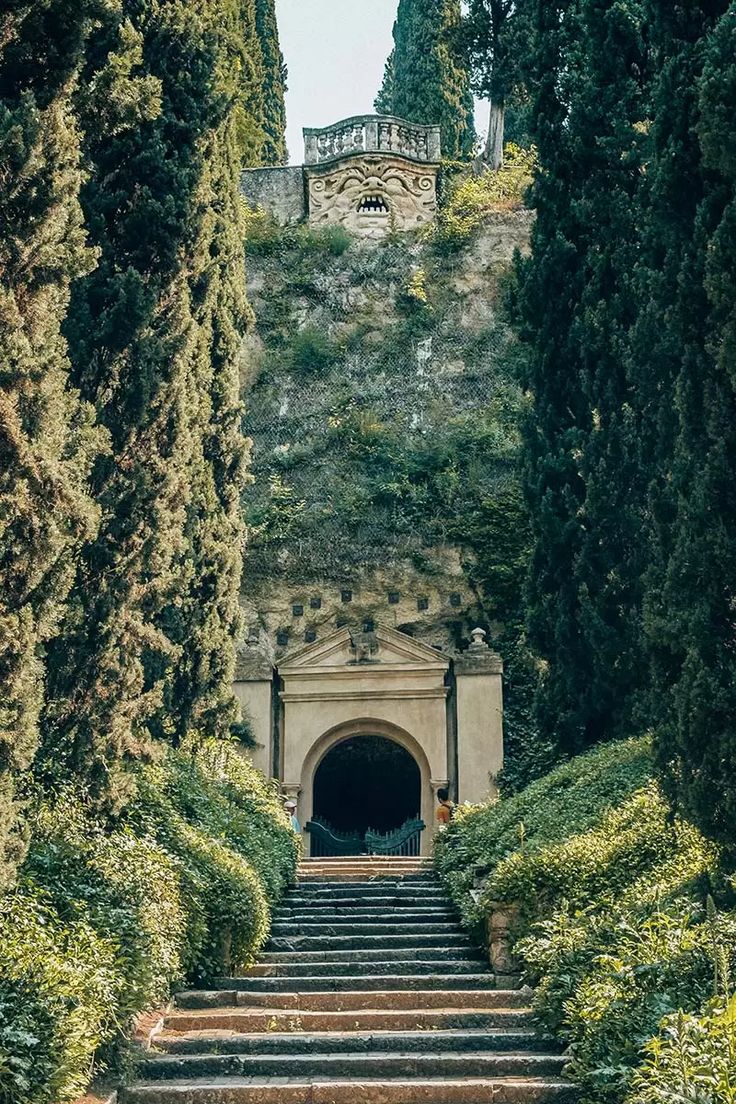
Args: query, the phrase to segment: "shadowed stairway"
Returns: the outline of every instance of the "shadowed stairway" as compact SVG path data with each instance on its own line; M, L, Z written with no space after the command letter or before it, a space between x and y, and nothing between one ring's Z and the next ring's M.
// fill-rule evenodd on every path
M222 979L213 990L182 993L142 1063L138 1082L125 1092L125 1104L488 1104L573 1101L575 1092L562 1078L564 1060L535 1034L523 993L495 990L493 976L458 924L443 889L426 860L349 858L303 862L298 881L276 913L269 947L245 978Z

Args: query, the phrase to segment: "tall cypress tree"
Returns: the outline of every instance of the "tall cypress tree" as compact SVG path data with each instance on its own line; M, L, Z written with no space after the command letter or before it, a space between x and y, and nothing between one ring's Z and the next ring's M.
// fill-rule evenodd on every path
M470 0L460 38L464 51L469 58L474 91L490 103L489 130L484 152L484 159L491 169L499 169L503 162L506 112L508 102L513 93L520 88L530 49L530 20L532 4L529 0Z
M383 81L381 88L374 101L374 108L379 114L388 115L392 115L394 108L394 100L395 78L394 74L395 58L395 51L392 50L385 64Z
M93 5L69 0L49 0L45 4L19 3L3 15L0 37L0 283L0 681L0 890L5 887L23 850L13 779L30 766L36 749L44 682L44 648L56 634L73 574L75 549L94 531L95 511L85 489L90 459L99 442L91 427L91 411L68 386L69 361L61 330L72 282L90 270L95 255L87 248L79 200L81 182L79 136L72 109L72 97Z
M638 525L632 494L637 471L627 452L632 433L630 385L620 355L636 306L626 278L635 257L636 196L641 168L644 112L642 13L638 0L612 6L597 0L538 1L536 13L535 127L541 165L535 196L538 212L530 260L521 264L519 308L522 334L528 346L528 383L534 402L526 430L524 454L527 494L533 522L534 549L529 591L529 623L532 643L546 663L539 698L540 729L565 753L574 754L594 742L625 732L629 708L640 680Z
M197 197L202 213L196 250L194 321L198 332L192 358L194 445L191 467L190 503L186 520L187 559L192 570L183 600L166 614L169 634L180 650L167 687L166 710L175 743L190 735L228 736L240 719L233 691L237 639L240 627L240 588L245 534L241 511L241 494L245 478L246 449L242 431L238 353L243 333L252 319L246 296L243 249L244 230L240 185L242 154L238 138L237 111L226 111L210 137ZM221 92L227 103L235 106L243 99L242 68L237 49L223 52L221 70ZM221 5L220 20L229 22L229 43L238 43L238 28L243 26L241 0Z
M646 302L634 352L645 405L643 422L646 438L657 445L649 500L654 521L651 564L647 576L647 629L653 663L653 718L662 778L676 805L715 839L735 844L736 787L733 782L736 718L736 662L733 651L736 595L736 380L734 376L736 196L733 120L736 103L736 7L725 0L710 0L685 7L650 1L650 18L658 63L654 103L653 154L648 176L641 287ZM659 386L647 388L646 377L653 375Z
M103 514L99 536L83 550L63 639L50 656L50 700L45 719L46 767L84 773L96 795L116 808L129 796L129 763L148 753L154 721L163 737L176 738L178 721L160 709L185 653L177 612L194 597L209 610L216 599L202 580L221 567L210 551L206 565L193 546L193 516L215 526L225 511L231 523L236 485L221 495L203 493L207 466L236 475L243 450L233 396L233 363L209 362L222 328L236 333L241 313L210 292L225 270L236 279L232 251L214 229L235 219L231 164L223 176L219 135L224 127L238 158L250 156L261 122L251 114L261 92L253 0L158 4L150 0L124 0L122 21L105 24L91 45L86 94L78 99L90 176L83 193L84 210L101 255L98 268L74 295L68 326L75 381L109 431L112 449L95 467L92 484ZM229 596L236 585L237 562L226 578Z
M391 88L391 114L422 124L440 124L442 129L443 152L446 157L463 157L472 153L475 140L473 99L468 71L457 58L453 43L461 21L460 0L400 0L394 32L393 66L387 69L389 76L379 96L379 102L387 107Z
M262 157L263 164L273 166L284 165L287 160L286 135L286 115L285 96L287 84L287 72L279 41L279 34L274 0L256 0L256 26L262 56L263 74L262 86L263 106L263 127L265 135Z

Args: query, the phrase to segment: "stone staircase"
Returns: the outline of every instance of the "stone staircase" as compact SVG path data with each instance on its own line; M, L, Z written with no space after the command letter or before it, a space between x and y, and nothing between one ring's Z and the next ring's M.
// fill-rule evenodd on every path
M425 859L357 859L307 861L301 865L298 881L275 914L269 948L245 978L222 979L213 990L182 993L140 1065L139 1080L124 1092L124 1104L490 1104L568 1104L576 1094L562 1078L564 1059L535 1035L524 993L496 990L492 975L459 926L442 887Z

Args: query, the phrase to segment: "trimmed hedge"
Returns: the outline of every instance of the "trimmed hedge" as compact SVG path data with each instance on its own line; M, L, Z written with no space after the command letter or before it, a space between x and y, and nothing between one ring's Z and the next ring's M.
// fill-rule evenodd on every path
M437 866L464 920L468 925L477 926L483 917L483 909L470 897L470 890L493 872L504 859L520 850L527 855L549 844L555 844L576 833L595 827L607 813L649 781L652 773L651 742L643 738L615 745L606 745L559 767L511 798L485 805L460 807L448 833L444 834L437 849Z
M535 1011L541 1024L568 1044L572 1075L583 1090L583 1104L619 1104L631 1092L631 1104L688 1099L732 1100L728 1097L701 1095L711 1083L704 1073L712 1051L704 1025L712 1022L736 1049L736 1016L708 1009L715 992L722 1003L730 994L730 978L736 959L736 914L716 909L712 894L728 907L732 893L719 865L719 853L694 827L674 817L652 776L651 748L648 739L601 747L562 766L512 799L461 811L438 846L438 866L467 922L476 926L496 900L520 905L516 950L525 966L527 981L536 986ZM680 1062L684 1092L669 1091L665 1083ZM468 891L473 887L481 890L475 904Z
M196 751L169 751L162 763L140 769L137 797L124 822L111 827L91 817L81 796L68 791L37 807L32 845L15 891L0 900L0 1100L21 1104L62 1104L84 1092L94 1073L113 1068L123 1059L125 1034L135 1014L164 1002L174 989L250 965L268 935L271 907L294 877L298 846L277 792L232 745L211 742Z

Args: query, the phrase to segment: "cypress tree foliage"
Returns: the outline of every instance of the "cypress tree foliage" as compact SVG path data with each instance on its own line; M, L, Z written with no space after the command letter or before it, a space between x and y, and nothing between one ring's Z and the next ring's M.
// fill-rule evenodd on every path
M24 849L13 778L30 767L36 749L44 679L43 649L55 634L72 578L73 556L81 541L93 534L96 514L85 487L89 464L99 441L91 426L91 411L68 386L68 352L60 331L68 303L70 284L91 268L95 257L87 247L80 207L79 136L70 104L93 7L88 3L51 0L45 4L19 3L0 17L0 258L0 724L0 890L5 888Z
M237 728L240 716L232 689L235 673L236 644L240 628L240 589L245 532L240 507L247 455L242 429L238 353L243 332L253 319L246 299L243 245L245 233L240 187L242 153L238 138L237 112L228 111L212 131L197 198L202 215L195 255L201 260L196 273L194 318L197 328L197 348L191 361L197 397L195 447L191 470L191 500L186 519L187 558L193 570L182 605L167 612L170 635L181 651L167 688L167 711L175 744L191 733L226 737ZM242 67L236 50L223 56L221 91L230 104L236 105L242 97ZM242 4L227 2L219 17L230 22L230 42L237 41L238 28L242 25Z
M525 434L524 460L527 495L532 517L534 551L528 597L530 639L546 666L538 700L540 730L566 754L575 754L591 744L626 731L628 712L641 676L641 647L637 513L631 501L637 471L627 452L632 432L630 387L620 354L635 313L635 299L627 288L627 275L636 257L635 225L645 103L641 5L635 0L610 6L597 0L539 1L535 17L535 135L542 163L535 196L538 213L531 258L520 267L519 319L528 354L528 386L535 400Z
M474 108L468 72L456 56L452 42L460 27L461 11L459 0L400 0L394 34L393 66L387 67L388 76L379 97L380 102L388 107L389 93L392 87L390 114L423 124L440 124L442 129L443 153L446 157L455 158L471 155L474 145Z
M74 292L68 325L75 381L111 434L111 453L96 464L92 484L103 514L99 536L83 550L63 638L50 654L50 699L45 718L45 763L48 771L70 770L87 777L92 793L117 810L130 794L128 763L151 753L151 731L175 740L180 722L161 711L172 684L191 686L180 665L198 674L189 699L208 694L222 672L202 671L200 660L187 660L183 641L193 620L192 603L201 603L200 618L207 619L218 601L217 587L226 589L230 612L240 553L229 548L226 579L211 580L221 569L222 548L197 533L206 527L238 537L233 505L238 484L223 489L222 480L239 473L242 453L231 355L242 307L231 310L229 281L244 280L221 229L237 218L234 177L243 157L252 157L261 125L253 107L261 93L253 0L175 1L163 7L151 0L125 0L121 20L107 22L91 44L85 95L78 98L90 178L82 193L85 213L101 255L98 269ZM212 653L225 649L224 667L229 673L232 629L228 623L224 641L212 632L206 644ZM220 135L226 131L231 159L225 172Z
M374 102L374 108L379 114L390 115L393 113L394 105L394 92L395 84L394 75L395 51L392 51L388 58L385 66L384 75L382 86Z
M651 1L650 15L658 61L642 284L648 303L637 336L634 361L643 386L645 374L653 371L660 387L647 390L644 425L650 440L657 439L656 465L650 491L651 513L656 522L647 582L647 627L653 662L653 708L660 769L667 790L678 807L710 836L732 846L735 842L736 788L733 777L736 722L736 662L733 651L736 565L736 380L734 373L734 335L736 331L736 166L733 121L736 104L736 7L725 0L676 7Z
M288 159L286 144L286 116L285 95L288 75L279 43L279 35L274 0L256 0L256 23L263 64L263 90L264 114L263 124L265 138L262 155L263 164L273 166L284 165Z

